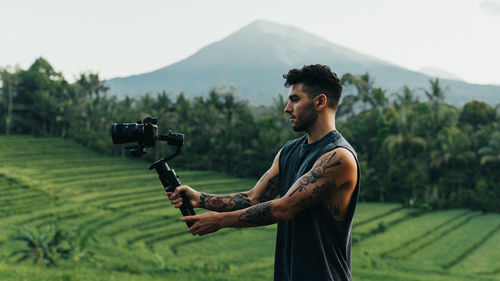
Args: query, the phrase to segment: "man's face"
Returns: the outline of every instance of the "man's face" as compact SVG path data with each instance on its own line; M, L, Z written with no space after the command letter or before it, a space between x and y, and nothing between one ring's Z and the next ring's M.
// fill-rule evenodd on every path
M314 108L313 104L313 100L308 97L307 93L303 92L302 89L303 83L299 83L294 85L290 88L289 95L289 101L287 105L284 110L284 112L289 114L291 124L294 131L304 131L316 122L318 115Z

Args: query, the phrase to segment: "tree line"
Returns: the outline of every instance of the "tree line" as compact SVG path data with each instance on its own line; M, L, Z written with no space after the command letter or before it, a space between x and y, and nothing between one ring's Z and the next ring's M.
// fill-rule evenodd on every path
M213 89L205 96L189 98L183 93L174 96L167 92L145 93L138 98L126 97L122 99L107 95L108 89L97 73L83 73L71 84L43 58L39 58L27 69L0 68L0 131L4 134L28 134L38 136L55 136L74 139L87 146L103 153L125 155L123 147L112 145L109 129L113 122L135 122L149 116L159 117L160 133L166 133L168 128L186 135L183 153L171 163L174 167L223 171L239 176L259 177L269 167L276 153L286 141L302 134L291 131L288 116L282 112L288 100L281 94L275 96L271 105L254 107L234 94L234 88ZM349 141L357 151L361 167L361 201L399 202L430 209L460 207L492 211L500 211L500 136L500 103L494 106L474 99L460 108L445 102L447 89L439 79L430 80L427 89L411 89L405 86L398 92L392 93L375 85L369 73L358 75L348 73L342 76L341 81L344 88L344 96L337 112L337 128ZM144 158L149 161L165 156L172 148L159 142Z

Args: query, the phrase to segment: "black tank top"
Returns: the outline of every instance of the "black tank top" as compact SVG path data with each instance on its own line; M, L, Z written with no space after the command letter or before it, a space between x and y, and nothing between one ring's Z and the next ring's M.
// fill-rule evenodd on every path
M274 281L305 280L317 281L322 280L352 280L350 266L351 242L351 224L357 202L359 190L359 163L355 151L337 130L333 130L316 142L307 145L307 135L287 142L281 151L279 162L281 197L285 195L294 182L311 169L316 160L325 153L339 147L343 147L349 150L355 156L358 168L358 177L356 186L351 198L346 219L342 222L335 221L326 207L320 203L298 214L289 221L278 223L276 243Z

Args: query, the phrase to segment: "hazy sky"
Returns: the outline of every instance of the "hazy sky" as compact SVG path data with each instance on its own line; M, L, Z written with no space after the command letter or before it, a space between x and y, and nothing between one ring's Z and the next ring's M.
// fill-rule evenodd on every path
M435 67L448 71L469 82L500 84L500 0L372 0L360 1L306 0L296 1L253 0L249 1L225 0L196 1L192 0L140 0L100 1L48 0L0 0L0 66L19 64L23 68L28 67L38 56L43 56L71 82L81 72L88 71L99 72L104 79L152 71L187 57L206 45L223 38L254 20L263 19L295 26L333 42L410 69L417 70L423 67Z

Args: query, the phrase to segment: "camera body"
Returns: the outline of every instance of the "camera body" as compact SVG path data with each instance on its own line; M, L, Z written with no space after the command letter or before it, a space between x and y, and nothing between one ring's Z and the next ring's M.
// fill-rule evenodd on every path
M148 117L143 120L136 123L113 123L111 126L111 132L113 144L121 144L133 142L137 142L137 145L127 146L127 147L133 156L138 157L144 154L146 148L155 146L156 141L166 141L170 145L178 147L182 147L184 143L184 134L174 133L170 129L168 135L162 135L158 133L158 119L155 117Z
M154 147L155 143L159 139L158 130L158 119L154 117L148 117L143 120L136 123L113 123L111 126L111 132L113 144L122 144L132 142L136 142L143 147Z

